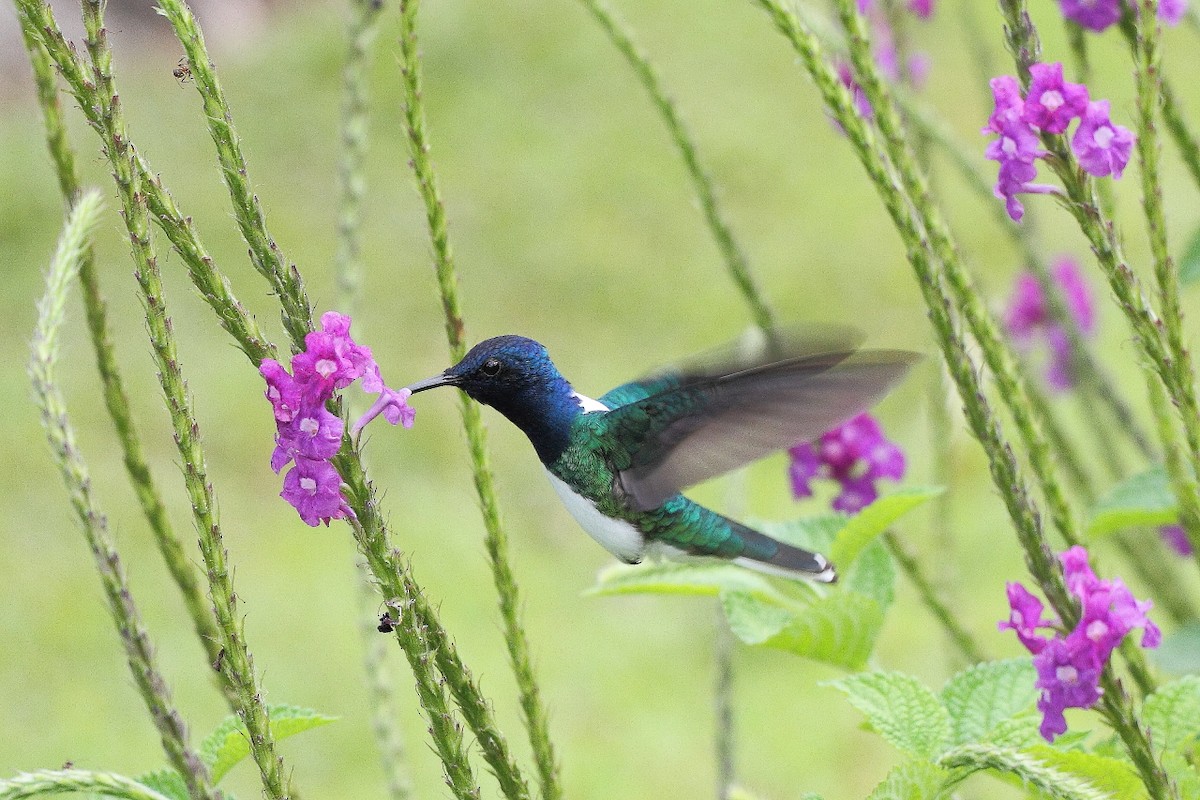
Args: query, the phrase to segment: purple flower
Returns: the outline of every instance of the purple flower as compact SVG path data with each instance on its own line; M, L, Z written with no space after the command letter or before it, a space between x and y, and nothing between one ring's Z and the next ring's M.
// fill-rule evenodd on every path
M356 435L364 426L381 413L391 425L401 424L406 428L411 428L415 420L416 410L407 404L407 400L412 393L407 387L396 391L386 387L382 387L379 397L368 411L359 418L352 427L351 434Z
M1105 664L1096 660L1096 653L1085 638L1072 635L1065 638L1054 638L1034 657L1033 662L1038 676L1035 686L1042 690L1037 705L1044 718L1039 728L1043 738L1051 742L1059 735L1067 731L1067 727L1063 712L1067 707L1090 708L1103 695L1098 683Z
M1050 63L1037 63L1030 66L1031 81L1022 113L1024 121L1049 133L1059 134L1065 131L1072 120L1081 116L1086 109L1089 99L1087 86L1064 81L1062 63Z
M897 445L886 439L877 421L865 412L819 437L815 442L798 444L789 450L791 460L789 471L794 496L798 498L812 496L811 481L816 478L833 479L841 485L841 491L832 502L833 509L854 514L878 498L875 482L883 478L899 480L904 476L906 466L904 454Z
M1014 631L1023 645L1033 654L1040 653L1047 641L1037 634L1038 628L1052 628L1055 623L1042 619L1044 608L1042 602L1018 582L1008 582L1005 587L1011 611L1009 620L998 622L998 629L1003 630L1009 629Z
M1118 180L1129 160L1135 139L1134 134L1126 128L1112 123L1110 119L1110 106L1107 100L1089 102L1080 124L1070 142L1083 170L1096 177L1111 175Z
M1062 12L1065 17L1090 30L1098 32L1103 31L1120 19L1124 10L1122 0L1059 0Z
M267 383L266 397L272 403L275 419L281 423L290 422L301 405L301 387L278 361L271 359L264 359L260 365L259 371Z
M1193 549L1191 543L1184 530L1180 525L1166 525L1159 528L1159 534L1166 544L1179 555L1187 557L1193 555Z
M330 462L322 460L314 460L301 457L296 459L296 464L286 475L281 496L296 508L304 522L316 528L321 522L328 524L330 520L344 518L350 510L341 494L341 477Z
M1019 348L1031 349L1037 334L1045 335L1050 355L1045 375L1048 385L1055 389L1066 390L1074 385L1070 341L1066 331L1051 321L1041 286L1031 273L1023 272L1017 276L1004 317L1005 327ZM1095 328L1095 312L1091 293L1076 262L1065 256L1058 259L1051 267L1051 277L1061 289L1073 321L1085 335L1091 335Z
M310 407L305 407L288 423L279 425L276 440L276 447L271 459L271 467L277 473L290 461L298 456L313 460L327 460L332 458L340 447L344 424L341 418L327 410L321 403Z
M1171 26L1177 25L1181 20L1187 8L1187 0L1160 0L1158 8L1158 15L1159 19Z
M1099 679L1112 652L1133 628L1142 627L1141 647L1156 648L1161 641L1161 631L1146 615L1152 603L1137 600L1119 578L1104 580L1097 577L1089 566L1086 549L1076 545L1060 555L1066 586L1080 600L1081 616L1073 630L1065 634L1060 632L1048 638L1037 633L1038 628L1055 628L1059 623L1042 620L1043 605L1019 583L1006 584L1011 613L1009 620L1000 622L998 628L1014 630L1022 643L1034 656L1033 662L1038 674L1036 686L1042 690L1038 706L1044 717L1039 731L1048 742L1067 730L1063 712L1065 708L1089 708L1101 697Z
M296 379L322 393L347 386L359 377L364 377L364 389L372 392L372 386L378 387L378 368L368 347L357 345L349 336L350 317L335 312L327 312L321 317L322 330L310 332L305 339L305 350L292 358L292 366Z
M1053 193L1059 191L1054 187L1030 183L1037 175L1035 160L1045 154L1033 128L1024 118L1025 104L1021 97L1019 83L1010 76L999 76L990 82L994 98L994 109L982 133L996 133L999 137L990 143L985 150L985 157L1000 164L995 192L997 197L1005 200L1007 213L1017 222L1023 217L1024 209L1016 195L1023 193Z
M389 422L411 427L416 413L405 402L410 393L407 389L393 390L386 387L369 348L355 343L350 334L351 318L329 311L321 317L321 330L310 332L305 339L305 350L292 357L290 374L277 360L265 359L259 370L267 383L266 395L273 408L277 429L270 467L277 473L294 460L296 465L285 475L283 497L296 507L304 521L314 526L323 521L346 516L349 510L340 492L341 478L330 462L340 448L344 427L343 420L325 407L336 391L361 378L363 390L381 395L369 414L360 420L354 431L381 412Z
M859 115L868 120L873 119L874 115L873 109L862 88L855 78L850 64L843 60L839 60L836 65L837 73L840 81L851 93L854 105Z
M921 19L928 19L932 16L934 9L934 0L909 0L908 5L909 9Z

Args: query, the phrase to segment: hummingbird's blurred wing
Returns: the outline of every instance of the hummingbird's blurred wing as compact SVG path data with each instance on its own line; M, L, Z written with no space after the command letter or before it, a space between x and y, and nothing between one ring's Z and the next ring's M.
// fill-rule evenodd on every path
M800 442L811 440L876 403L921 356L902 350L865 350L851 353L843 350L755 364L726 374L680 377L675 385L613 409L606 416L606 431L612 446L610 455L623 487L637 509L654 509L680 490Z
M858 350L864 340L861 331L851 327L819 324L790 325L776 329L768 339L757 327L727 344L691 357L684 362L659 368L649 375L616 387L599 398L600 402L611 409L672 389L683 388L768 363L820 356L834 359L839 353L842 359Z

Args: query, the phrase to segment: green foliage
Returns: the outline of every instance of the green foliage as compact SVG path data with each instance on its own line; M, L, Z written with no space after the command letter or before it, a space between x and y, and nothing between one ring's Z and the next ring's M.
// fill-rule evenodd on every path
M1200 280L1200 228L1197 228L1190 239L1186 249L1179 261L1179 276L1181 284L1190 285Z
M849 567L869 543L873 541L898 519L912 509L939 495L945 490L941 487L909 487L879 498L849 520L839 532L829 555L832 561L841 568Z
M1171 490L1165 469L1160 465L1135 475L1118 484L1096 504L1088 524L1088 533L1092 537L1111 533L1121 529L1136 526L1153 526L1173 523L1178 520L1177 503Z
M230 715L202 741L200 748L200 756L210 770L212 781L216 784L234 766L251 754L245 726L240 719ZM335 717L324 715L310 709L288 705L268 705L271 730L276 739L282 739L334 721Z
M938 800L949 795L950 787L954 781L950 772L930 762L914 760L906 762L893 768L879 785L870 794L868 800Z
M869 672L833 681L828 684L846 693L851 703L866 715L869 725L894 746L910 755L930 761L945 749L950 740L952 725L950 713L936 695L913 677L895 672Z
M939 493L940 489L912 488L881 498L858 515L822 514L783 523L751 523L778 540L816 551L834 553L840 581L830 588L800 581L784 583L764 575L727 564L661 563L614 567L601 572L589 594L614 595L640 593L718 596L732 632L745 644L775 648L848 669L860 669L867 663L893 598L896 569L878 537L901 516Z
M1049 767L1084 780L1096 788L1123 800L1140 800L1147 796L1146 790L1133 766L1128 762L1113 756L1099 754L1076 749L1063 749L1042 743L1029 747L1025 751Z
M1070 771L1053 766L1034 754L1013 748L971 744L958 746L943 754L938 763L943 767L955 769L959 781L974 772L992 771L1017 780L1025 787L1037 790L1042 796L1056 800L1110 800L1114 796L1094 785L1089 779L1081 777ZM1127 768L1126 764L1105 758L1123 770Z
M941 692L941 698L952 720L951 741L955 744L989 741L1011 742L1012 734L1029 734L1034 732L1036 726L1028 723L1032 717L1028 713L1036 699L1035 672L1030 658L1017 658L1007 660L987 662L973 666L951 678Z
M1143 710L1143 720L1151 735L1153 744L1157 752L1170 751L1182 753L1190 748L1200 734L1200 676L1191 675L1181 678L1161 687L1147 698Z
M191 800L186 785L178 772L169 768L166 768L137 776L136 781L146 787L174 800ZM227 791L225 795L229 798Z

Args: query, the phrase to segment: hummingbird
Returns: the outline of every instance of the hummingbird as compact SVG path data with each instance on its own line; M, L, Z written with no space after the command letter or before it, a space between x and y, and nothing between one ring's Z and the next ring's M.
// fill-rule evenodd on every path
M836 568L824 556L781 542L684 497L681 490L804 440L810 440L868 408L902 377L919 356L902 350L860 350L853 331L832 328L771 336L750 355L743 344L690 366L672 368L621 385L594 399L577 392L556 367L542 343L514 334L483 340L443 373L407 386L413 394L443 386L457 387L476 401L494 408L527 435L557 495L580 526L603 547L625 563L639 563L649 554L671 557L712 557L777 576L834 583Z

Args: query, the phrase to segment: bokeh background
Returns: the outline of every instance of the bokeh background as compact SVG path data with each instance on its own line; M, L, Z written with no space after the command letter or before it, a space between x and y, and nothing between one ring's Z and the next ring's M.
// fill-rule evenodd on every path
M579 391L595 396L632 375L738 335L749 319L703 223L681 162L641 88L580 4L563 0L494 4L438 0L420 11L430 126L472 340L513 331L542 340ZM620 4L694 132L766 295L784 319L856 324L878 345L914 348L933 355L878 410L889 433L910 455L909 483L931 483L931 447L948 447L954 477L945 504L913 514L900 527L993 655L1016 655L1017 645L994 630L1006 610L1002 585L1023 575L1020 556L978 448L958 423L957 401L931 386L939 369L916 285L878 198L782 39L750 3L715 0L642 0ZM0 343L6 379L1 383L0 552L0 774L73 763L134 774L161 764L158 742L132 686L87 553L46 450L23 370L42 273L61 223L61 207L10 5L0 5ZM687 598L591 598L582 594L609 559L561 509L521 435L489 411L493 458L527 625L570 798L713 796L713 603ZM206 445L249 640L270 701L310 706L341 720L283 743L281 752L306 798L383 796L362 674L363 621L381 610L362 601L353 542L344 526L308 529L279 497L280 479L267 468L273 426L260 381L189 286L179 259L159 243L168 296ZM316 309L334 306L337 128L346 5L332 2L268 4L210 2L198 6L272 232L287 256L299 265ZM424 394L413 430L374 429L367 455L401 546L498 711L512 745L526 755L454 396ZM413 188L401 129L395 10L389 2L370 66L373 100L364 227L365 295L354 325L394 386L430 375L448 365L422 209ZM839 673L782 652L736 652L737 745L742 783L766 797L862 798L897 759L825 681ZM194 89L171 76L182 51L147 4L112 4L116 68L133 139L196 225L241 298L281 341L276 311L236 232ZM81 444L175 695L198 738L226 715L203 656L136 509L98 390L77 302L64 337L61 376ZM184 539L194 538L108 176L93 134L65 98L87 184L101 186L110 203L97 246L121 363L151 461ZM947 0L911 33L933 60L926 97L982 161L987 63L1007 67L997 9L973 0ZM1020 263L994 217L939 160L933 177L988 302L998 308ZM879 666L916 673L935 688L960 665L903 580L876 655ZM446 796L401 657L389 654L418 797ZM1132 125L1131 67L1116 33L1093 39L1094 94L1112 98L1115 119ZM782 456L749 469L747 512L776 520L818 509L827 497L799 505L790 498ZM1140 409L1142 388L1118 313L1101 293L1099 347ZM1200 217L1200 201L1167 146L1168 219L1177 253ZM1167 32L1167 65L1188 109L1200 108L1194 29ZM1048 201L1034 198L1048 254L1087 252L1071 221ZM1145 265L1135 168L1118 188L1130 253ZM1061 19L1053 2L1032 3L1050 61L1066 57ZM931 401L950 404L956 429L935 438L928 421ZM256 773L247 763L229 781L243 798L257 795ZM995 780L976 778L967 795L1013 796ZM1071 398L1054 401L1074 431L1087 438ZM719 480L693 494L720 506L729 492ZM987 34L986 49L962 33L969 12ZM951 540L934 537L933 513L944 513ZM59 19L79 30L71 3L60 2Z

